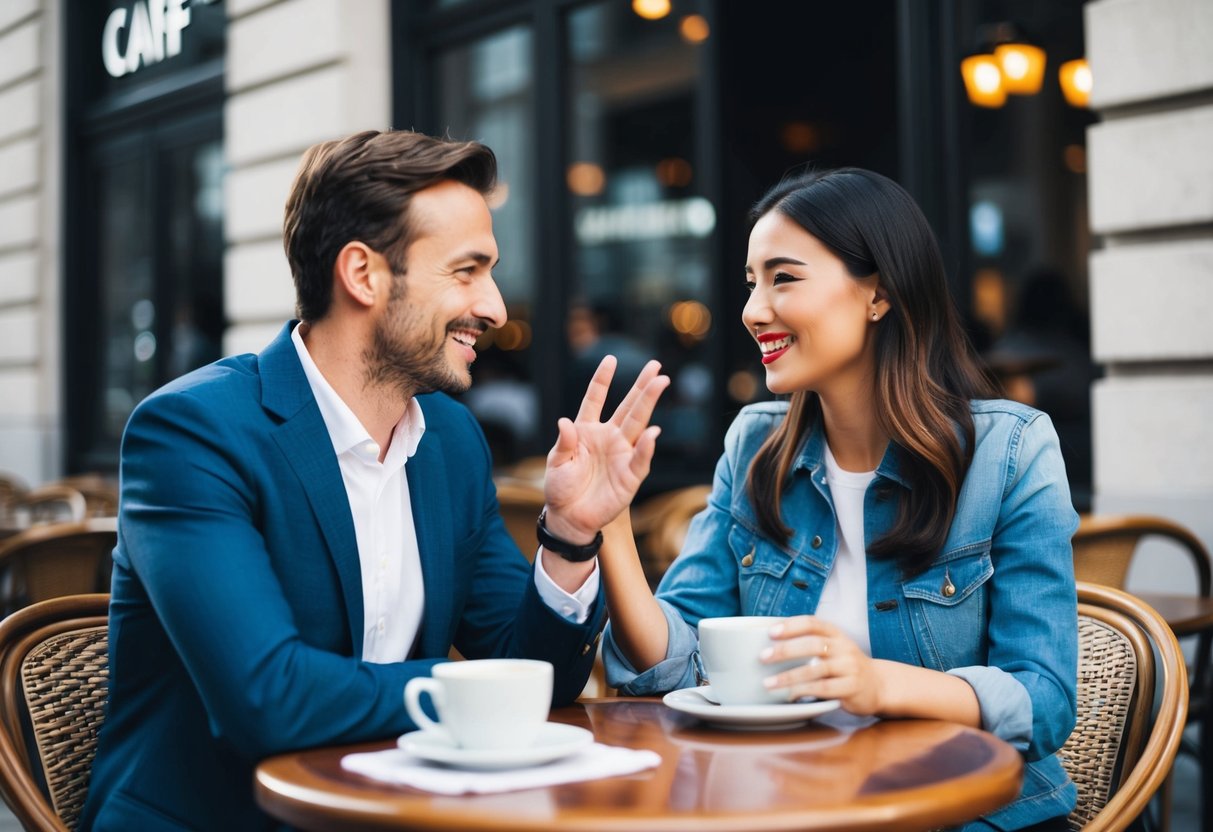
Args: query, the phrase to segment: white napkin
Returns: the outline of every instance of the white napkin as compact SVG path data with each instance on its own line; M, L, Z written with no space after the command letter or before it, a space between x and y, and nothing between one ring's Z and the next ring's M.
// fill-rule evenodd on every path
M454 768L429 763L398 748L346 755L341 761L343 769L375 779L447 795L472 793L485 794L540 787L631 774L659 765L661 758L656 752L618 747L595 743L583 750L560 760L536 766L492 771L478 771Z

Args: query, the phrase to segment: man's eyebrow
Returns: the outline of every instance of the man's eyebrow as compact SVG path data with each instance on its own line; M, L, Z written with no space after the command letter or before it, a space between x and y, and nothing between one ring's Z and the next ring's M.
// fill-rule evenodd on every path
M500 261L500 257L495 261L488 255L482 252L476 251L469 251L453 259L449 262L452 265L461 261L470 259L483 266L488 265L492 268L496 268Z
M770 270L780 265L798 265L803 266L808 264L791 257L774 257L765 261L763 265L764 270ZM748 275L753 273L753 268L747 264L744 269Z

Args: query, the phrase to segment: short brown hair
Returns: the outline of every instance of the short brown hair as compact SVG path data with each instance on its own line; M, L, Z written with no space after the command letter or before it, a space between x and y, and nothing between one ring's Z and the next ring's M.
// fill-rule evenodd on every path
M412 194L446 180L455 180L487 195L496 185L496 159L491 149L477 142L459 142L401 130L397 131L367 131L312 146L304 154L286 203L284 223L284 246L296 287L298 316L305 321L318 321L328 313L332 300L333 267L338 253L347 243L357 240L384 255L395 272L403 273L406 268L404 256L413 235L407 213Z

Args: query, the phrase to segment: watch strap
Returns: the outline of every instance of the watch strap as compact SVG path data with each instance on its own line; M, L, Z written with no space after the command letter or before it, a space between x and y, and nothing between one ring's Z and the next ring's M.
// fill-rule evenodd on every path
M597 532L594 538L590 543L583 545L577 545L561 539L551 534L545 527L546 508L540 513L537 523L536 531L539 544L544 548L571 562L585 562L597 556L603 542L603 535L601 530Z

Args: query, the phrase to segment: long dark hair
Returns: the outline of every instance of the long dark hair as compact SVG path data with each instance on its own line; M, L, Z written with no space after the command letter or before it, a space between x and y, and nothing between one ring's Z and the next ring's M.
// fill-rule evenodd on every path
M876 274L891 306L876 328L875 405L879 426L902 451L902 472L914 486L902 493L895 522L886 534L867 545L870 556L895 557L908 575L923 571L942 548L955 513L959 492L973 455L974 431L969 399L997 397L996 388L980 364L948 293L941 254L928 222L907 192L885 176L857 168L806 172L775 185L750 211L752 223L774 210L798 224L842 260L850 275L860 279ZM808 433L821 419L820 401L812 390L792 393L789 411L755 456L748 475L748 491L763 532L785 544L793 531L783 521L779 503L790 472Z

